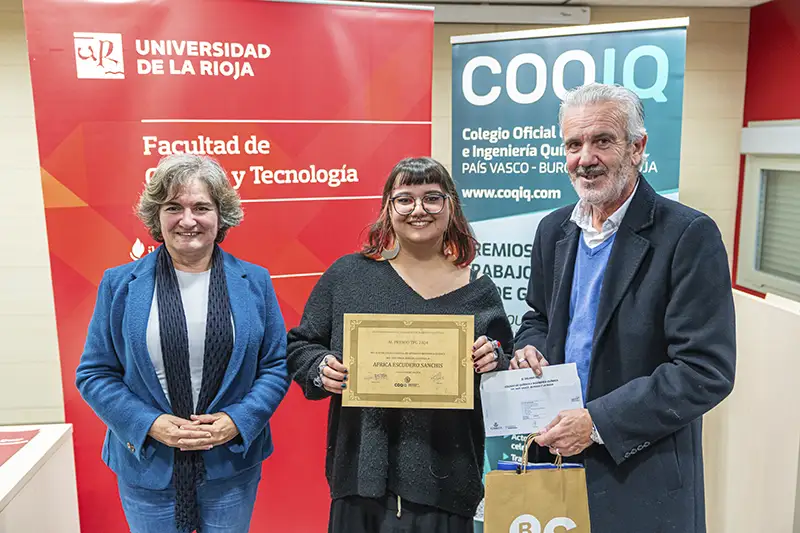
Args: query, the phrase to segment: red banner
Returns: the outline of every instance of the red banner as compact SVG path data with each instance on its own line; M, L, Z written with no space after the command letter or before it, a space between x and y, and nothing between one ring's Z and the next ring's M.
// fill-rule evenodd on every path
M382 184L392 166L403 157L430 154L433 15L431 10L338 3L291 3L250 0L91 1L81 0L24 0L67 419L74 427L82 532L88 533L126 530L113 475L99 460L105 426L83 402L73 384L100 278L106 268L140 258L155 246L132 209L150 173L162 156L178 150L214 155L224 165L245 203L245 221L226 238L224 249L243 259L270 269L288 328L297 325L307 297L319 274L339 256L357 250L365 229L378 212ZM327 402L307 402L294 385L272 422L276 451L265 464L252 531L324 532L329 502L324 466Z

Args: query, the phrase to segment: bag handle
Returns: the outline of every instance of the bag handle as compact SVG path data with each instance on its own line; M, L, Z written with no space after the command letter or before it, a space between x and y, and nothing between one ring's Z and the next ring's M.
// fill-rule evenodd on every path
M528 458L529 450L532 444L534 444L536 436L539 436L539 433L531 433L526 439L523 452L521 471L518 468L518 472L523 474L527 472ZM561 470L563 462L563 459L560 453L557 454L553 464L559 470Z

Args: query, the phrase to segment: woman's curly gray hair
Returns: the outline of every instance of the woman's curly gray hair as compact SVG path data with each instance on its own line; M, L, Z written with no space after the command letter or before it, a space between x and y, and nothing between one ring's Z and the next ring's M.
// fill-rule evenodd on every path
M211 157L181 153L177 153L163 158L159 163L154 174L146 185L139 199L136 211L137 215L157 242L164 242L159 215L160 207L175 198L184 186L196 179L205 184L219 214L219 227L215 242L219 243L223 241L229 229L240 224L244 216L239 195L228 180L225 170Z

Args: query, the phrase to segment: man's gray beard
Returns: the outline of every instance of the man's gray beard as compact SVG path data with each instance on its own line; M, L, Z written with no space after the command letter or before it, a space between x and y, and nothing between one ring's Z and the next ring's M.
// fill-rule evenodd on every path
M621 198L629 181L629 175L621 168L616 173L610 181L611 185L600 188L596 187L590 188L579 186L577 179L571 179L571 183L576 191L580 199L592 206L602 207L613 203Z

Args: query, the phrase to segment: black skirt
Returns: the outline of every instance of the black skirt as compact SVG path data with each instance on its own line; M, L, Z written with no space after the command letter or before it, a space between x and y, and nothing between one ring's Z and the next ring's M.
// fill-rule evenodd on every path
M473 519L449 513L433 507L413 503L402 500L398 503L397 495L389 495L378 499L351 496L335 499L331 503L328 533L474 533Z

